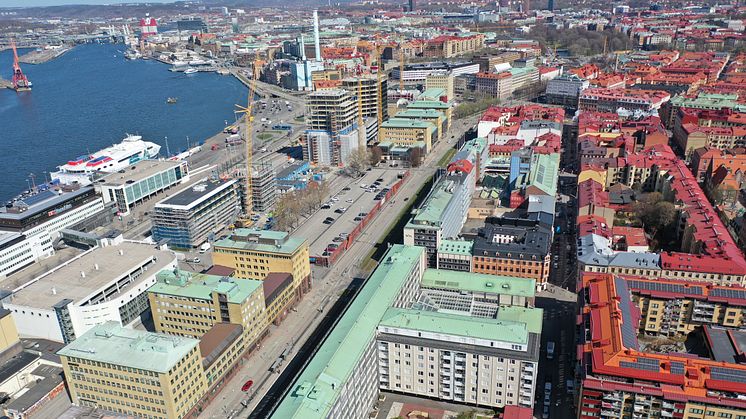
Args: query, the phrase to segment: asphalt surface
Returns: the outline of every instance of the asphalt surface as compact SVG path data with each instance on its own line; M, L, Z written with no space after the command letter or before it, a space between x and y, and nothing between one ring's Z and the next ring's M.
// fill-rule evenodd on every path
M436 144L421 168L410 168L411 174L394 199L385 203L379 214L366 228L351 247L328 269L314 269L314 281L312 289L278 327L271 326L269 336L263 341L259 354L254 355L226 385L219 396L201 413L200 418L221 418L246 417L266 395L291 362L284 362L274 373L268 370L284 350L290 347L289 358L297 357L297 348L303 344L315 330L327 312L345 292L355 277L366 277L370 272L364 272L361 265L387 234L388 227L397 221L398 216L410 203L403 198L414 197L421 187L435 172L438 161L455 143L454 139L449 141L444 140ZM450 134L457 138L474 125L478 118L474 117L453 122ZM249 393L240 392L241 385L248 379L253 379L255 383ZM345 186L330 185L331 191ZM271 392L269 398L279 397L276 393Z

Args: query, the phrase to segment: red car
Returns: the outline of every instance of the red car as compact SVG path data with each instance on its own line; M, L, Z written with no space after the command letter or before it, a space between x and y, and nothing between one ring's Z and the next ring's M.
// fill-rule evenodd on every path
M249 390L253 385L253 380L247 380L243 385L241 389L241 391L245 392Z

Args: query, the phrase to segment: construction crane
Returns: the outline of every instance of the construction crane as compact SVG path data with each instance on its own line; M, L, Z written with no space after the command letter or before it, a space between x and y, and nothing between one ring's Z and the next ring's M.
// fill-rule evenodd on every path
M358 109L358 148L366 148L367 146L366 134L364 130L365 126L363 116L362 88L362 77L360 74L358 77L357 107Z
M378 67L377 76L377 89L378 97L377 110L378 132L378 143L382 142L382 134L383 112L382 108L383 104L382 95L383 95L382 88L382 79L383 73L382 56L383 46L376 46L377 60Z
M246 107L236 104L237 109L235 112L244 115L245 121L246 171L244 205L242 217L239 217L238 223L244 227L252 224L253 206L252 184L253 156L253 137L252 133L253 111L255 91L255 84L259 73L258 69L259 59L260 58L256 57L253 66L253 76L249 81L248 103Z
M404 88L404 82L403 78L404 72L404 54L402 46L402 42L399 45L399 87L400 95L403 94Z
M23 73L20 67L19 63L19 59L16 47L15 40L11 39L11 46L13 53L14 60L13 63L13 72L12 81L13 89L17 91L26 91L31 90L32 83L28 79Z

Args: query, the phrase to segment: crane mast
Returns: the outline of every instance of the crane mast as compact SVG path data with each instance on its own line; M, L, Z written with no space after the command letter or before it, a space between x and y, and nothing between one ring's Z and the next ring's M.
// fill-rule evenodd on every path
M250 224L253 213L252 178L253 162L253 137L252 133L253 111L255 91L255 85L258 73L258 67L259 59L257 56L254 61L253 70L253 76L249 81L249 88L247 106L235 105L238 109L235 113L243 113L245 120L246 169L245 180L245 195L243 212L243 216L240 221L244 226Z

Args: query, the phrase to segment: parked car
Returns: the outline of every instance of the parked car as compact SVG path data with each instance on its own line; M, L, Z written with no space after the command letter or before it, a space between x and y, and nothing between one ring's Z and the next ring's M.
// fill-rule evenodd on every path
M366 212L361 212L357 215L360 217L364 217L368 215L368 213Z
M343 238L347 238L349 235L349 233L343 232L344 233L340 233L339 236Z
M324 209L330 209L331 207L332 206L328 204L324 204L319 208Z
M197 264L201 262L200 258L196 257L194 257L192 261L193 263Z
M341 242L345 241L344 240L343 238L339 237L335 237L332 241L336 243Z
M244 392L248 391L253 385L254 384L253 380L247 380L243 385L241 389Z
M549 419L549 406L544 406L543 409L542 415L542 419Z
M351 189L349 187L345 187L344 186L343 191L348 191Z
M352 203L355 201L352 199L348 199L344 202L348 203Z
M353 221L356 222L360 222L364 219L363 218L358 216L359 217L355 217Z

